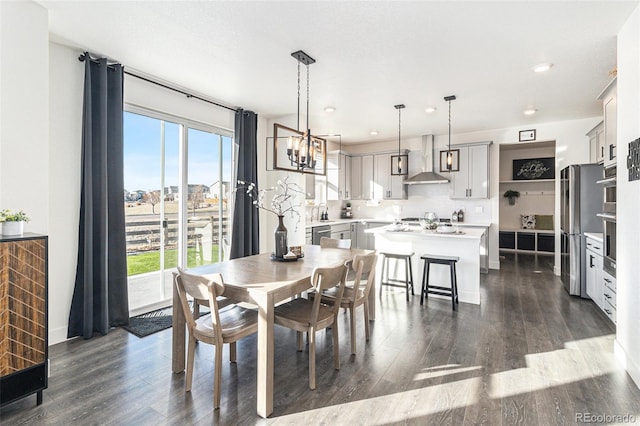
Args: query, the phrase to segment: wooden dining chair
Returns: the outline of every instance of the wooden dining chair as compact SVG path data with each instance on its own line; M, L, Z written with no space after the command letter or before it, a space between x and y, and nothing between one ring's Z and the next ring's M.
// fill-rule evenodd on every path
M321 237L320 244L321 248L337 248L350 249L352 244L350 239L336 239L325 237Z
M188 332L188 345L185 390L187 393L191 390L196 341L215 345L214 385L214 410L220 407L220 396L222 360L222 348L225 343L229 343L230 350L229 354L230 362L236 362L236 342L242 338L257 332L257 312L234 305L219 312L217 296L224 294L224 285L222 276L218 273L206 276L191 274L178 267L178 273L174 275L174 281L185 318ZM195 300L207 300L211 313L195 319L189 307L187 296L191 296Z
M353 261L348 263L354 274L354 279L352 285L348 283L341 298L337 297L338 290L333 288L322 293L322 303L333 305L337 303L342 307L349 310L350 322L351 346L351 353L356 355L356 308L359 306L364 306L364 318L366 342L370 338L369 315L369 295L375 284L375 274L377 258L376 252L368 255L355 255Z
M333 267L317 268L312 273L312 285L315 291L319 293L327 289L336 287L335 298L337 303L331 307L321 303L321 298L316 298L312 301L304 298L297 298L276 307L275 312L274 322L279 325L293 329L297 332L297 350L302 351L302 333L307 332L309 344L309 386L312 390L316 388L315 360L316 352L315 346L316 332L331 326L335 369L340 370L339 347L339 338L337 318L341 298L345 288L347 268L344 264Z

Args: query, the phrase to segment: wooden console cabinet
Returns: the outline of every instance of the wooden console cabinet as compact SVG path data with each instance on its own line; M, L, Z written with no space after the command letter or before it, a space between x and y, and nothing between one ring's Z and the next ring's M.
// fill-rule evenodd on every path
M30 395L37 393L37 405L41 404L43 390L47 388L48 339L47 332L47 236L26 233L20 236L4 236L0 234L0 406Z

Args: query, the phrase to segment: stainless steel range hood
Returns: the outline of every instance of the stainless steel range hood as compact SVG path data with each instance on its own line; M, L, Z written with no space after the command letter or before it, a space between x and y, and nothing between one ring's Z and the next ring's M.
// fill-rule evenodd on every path
M417 184L439 184L448 183L449 179L443 176L433 172L435 162L434 139L434 135L422 135L422 154L421 158L422 162L422 169L423 171L403 181L403 183L408 185Z

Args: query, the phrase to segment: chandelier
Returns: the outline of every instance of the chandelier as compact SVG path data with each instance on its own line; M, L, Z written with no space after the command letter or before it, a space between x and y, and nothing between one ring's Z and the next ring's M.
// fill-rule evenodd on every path
M317 61L301 50L290 54L298 61L297 74L297 125L295 130L279 124L274 124L274 168L282 170L295 171L302 173L319 174L326 175L326 140L322 138L312 135L309 124L309 111L310 89L309 66ZM301 78L301 65L305 65L306 69L306 130L303 132L299 130L300 122L300 100ZM287 167L278 163L277 145L282 138L286 138L286 156L288 163Z

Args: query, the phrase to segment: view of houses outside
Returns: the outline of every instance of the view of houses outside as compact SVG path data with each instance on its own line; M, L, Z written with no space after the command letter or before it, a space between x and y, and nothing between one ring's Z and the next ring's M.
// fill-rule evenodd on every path
M209 131L197 129L126 111L124 119L124 166L127 257L129 280L130 310L171 298L172 273L178 264L179 243L183 240L179 234L178 211L186 203L187 214L186 267L193 267L218 262L222 257L221 242L230 230L228 205L232 162L232 142L230 137L216 134L213 129ZM180 135L184 128L187 164L183 171L180 167ZM187 175L186 195L180 191L181 172Z

